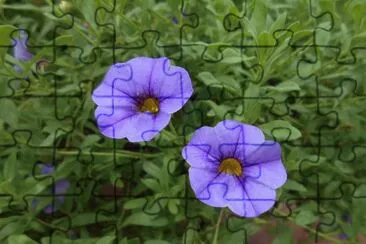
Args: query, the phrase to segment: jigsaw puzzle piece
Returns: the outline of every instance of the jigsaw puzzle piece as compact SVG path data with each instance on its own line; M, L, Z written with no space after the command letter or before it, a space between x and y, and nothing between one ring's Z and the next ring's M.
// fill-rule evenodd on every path
M234 49L242 53L251 50L247 57L256 56L261 60L260 66L272 50L280 45L279 40L285 33L292 35L285 45L287 46L294 40L301 38L304 33L299 34L295 32L299 27L299 23L294 22L290 25L286 24L289 15L284 11L278 14L278 7L274 8L270 4L259 1L248 0L241 3L242 4L232 1L224 6L217 0L210 9L206 6L197 6L201 4L205 5L205 3L196 3L195 9L200 9L199 14L199 21L197 27L189 30L183 35L187 47L200 46L204 47L201 58L207 62L214 63L218 63L225 60L224 53L227 48ZM217 33L207 33L203 27L209 25L216 25ZM209 40L207 36L217 36L216 40ZM224 40L220 33L226 33ZM203 44L201 40L205 40L209 44ZM228 55L227 59L232 59Z
M54 26L52 34L52 38L50 46L54 49L54 56L51 62L55 62L60 57L64 57L60 54L67 52L81 63L89 64L94 63L97 57L101 53L97 53L98 49L97 44L96 28L98 27L95 21L95 16L99 7L103 9L105 3L109 5L110 1L104 2L95 2L87 4L88 8L83 7L86 3L83 1L72 1L64 0L59 2L55 1L49 2L51 10L47 13L47 17L53 22Z
M345 180L334 179L331 184L324 186L321 190L322 196L320 200L320 206L323 210L329 217L320 219L319 224L319 231L326 234L329 233L340 240L358 242L365 240L365 234L360 227L360 224L364 222L362 218L364 209L362 207L365 203L365 183L360 179L351 179L347 181ZM337 200L337 205L332 204Z
M71 103L77 106L79 103L78 98L80 94L76 95L68 94L65 97L65 86L59 89L59 83L58 78L52 74L39 72L41 68L42 70L48 62L38 60L34 72L29 76L22 78L12 78L7 81L7 87L1 97L2 107L8 111L14 111L10 117L8 112L3 112L1 118L6 128L4 139L8 137L8 143L5 142L0 144L9 144L10 138L14 133L21 132L25 132L30 134L30 140L25 143L28 143L39 146L52 146L54 142L62 136L66 135L72 131L75 125L74 117L70 114L75 114L75 110L59 110L60 106L64 106ZM23 52L28 52L25 40L20 42L19 39L14 39L15 43L17 41L22 44ZM30 119L37 112L39 120ZM34 92L35 89L39 89L40 86L44 90L40 92ZM19 60L22 60L21 55L17 54ZM43 110L38 109L41 105ZM33 58L37 60L38 56ZM39 139L35 140L36 136ZM34 121L31 123L27 122ZM28 140L28 138L23 139Z
M4 68L2 74L4 81L0 85L1 90L0 94L0 98L11 98L16 95L17 92L23 88L29 86L31 82L35 79L34 72L34 64L36 59L32 53L28 49L29 42L30 38L29 35L29 31L23 29L19 29L14 26L10 25L5 25L1 27L1 32L9 36L8 37L4 37L1 42L2 48L0 45L1 54L0 54L2 66Z
M48 43L41 43L40 39L45 35L45 31L49 33L49 29L42 29L37 36L35 31L31 36L29 30L20 29L16 29L10 33L13 46L12 47L12 55L7 56L10 63L14 63L12 68L7 64L4 65L9 66L7 70L7 76L8 80L7 84L3 84L4 88L4 93L0 97L18 97L22 96L33 97L43 97L62 96L55 91L61 86L58 78L66 74L65 70L60 68L76 68L68 64L64 57L56 61L56 56L59 55L58 49ZM39 86L43 88L42 94L38 94L34 92L35 89L39 89ZM76 94L81 94L81 89L79 84L80 91ZM67 94L70 96L75 95L73 94ZM31 45L29 43L37 43Z
M21 162L24 163L20 170L14 175L8 170L8 177L12 177L12 185L17 188L16 197L10 201L8 208L14 212L15 218L10 231L5 235L25 234L34 240L41 240L45 235L48 236L55 230L66 231L70 228L71 218L59 209L66 210L71 207L65 202L65 194L70 185L68 181L64 179L55 179L50 175L55 173L55 168L50 164L43 164L40 162L35 163L34 165L25 163L30 159L29 155L35 157L37 153L27 151L23 149L20 153L14 152L12 157L17 163L15 167ZM52 194L52 188L54 192Z
M190 13L187 9L187 3L184 1L171 1L155 3L153 0L133 9L135 11L128 11L134 6L133 2L129 2L117 8L120 9L120 21L117 22L116 30L118 36L123 36L124 38L120 38L116 40L116 53L124 53L127 59L137 56L146 56L147 52L151 57L165 56L175 60L180 60L184 57L182 45L182 33L185 29L196 28L198 21L198 16L194 13Z
M194 46L199 46L203 47L201 57L205 62L218 63L223 59L223 50L228 47L240 50L243 45L244 40L243 37L243 30L242 23L240 22L242 13L243 14L231 0L223 6L220 2L216 1L212 8L207 8L206 3L192 2L193 3L187 1L187 9L188 9L198 15L197 25L193 28L183 31L182 41L183 40L183 45L187 47ZM216 33L208 33L206 28L203 27L209 25L216 25ZM222 40L222 33L226 33L225 38ZM213 40L208 36L214 36L217 37ZM205 44L201 41L207 41L209 44Z
M109 182L107 186L100 185L99 189L95 189L93 194L100 202L96 217L101 224L103 218L114 219L108 223L108 228L120 230L124 230L120 237L137 238L148 240L160 239L154 235L142 237L136 232L127 231L135 226L139 226L143 229L152 228L161 228L165 226L169 223L168 216L173 214L174 226L182 222L185 218L182 208L184 200L185 177L180 174L182 170L179 163L176 159L162 161L155 159L146 159L140 158L140 160L136 159L131 164L127 162L123 168L120 164L116 170L117 172L121 172L119 176L114 176L115 182ZM133 172L127 172L132 165Z
M365 44L364 37L362 37L364 29L362 27L362 18L366 13L366 4L361 1L331 1L323 0L321 1L310 1L312 16L318 19L324 16L328 16L328 20L320 22L314 32L315 44L321 46L332 48L338 48L337 62L344 64L355 64L358 60L356 52L365 48ZM342 38L345 36L350 36L353 38ZM344 41L340 41L340 39L344 39Z
M295 111L290 109L288 104L294 104L298 98L302 97L307 98L304 92L301 93L302 86L308 85L297 75L296 56L299 52L293 49L288 45L292 37L288 35L288 31L279 29L278 33L274 33L274 38L277 44L273 47L256 47L246 48L241 61L237 55L236 62L242 62L242 67L229 74L236 79L225 81L226 77L222 78L224 89L227 95L222 96L221 99L226 101L239 102L236 111L228 111L228 115L236 117L240 121L245 120L245 122L254 123L259 117L261 109L269 109L274 119L283 119L290 120ZM277 75L279 69L287 69L288 71L280 77ZM283 59L282 56L291 56L296 58ZM255 53L260 53L259 58L254 58L257 54ZM262 102L262 105L257 104ZM215 80L211 78L210 81Z
M106 233L113 233L118 241L119 241L126 237L129 239L132 237L138 237L138 233L127 234L122 225L126 217L130 210L125 205L125 203L139 197L137 196L141 190L137 189L141 183L137 180L141 171L141 158L137 155L141 155L139 147L134 148L130 145L125 145L125 149L130 149L131 151L126 150L124 151L114 148L112 152L109 153L111 157L106 161L105 153L98 155L100 153L96 151L91 152L94 158L94 163L104 159L105 164L94 164L93 169L94 179L96 179L96 185L91 194L96 208L94 212L95 217L95 225L102 229ZM100 175L100 166L104 168L105 175ZM140 199L144 205L145 200L142 196ZM107 167L111 168L111 171L105 171L106 166Z
M4 109L11 109L13 114L9 117L8 113L4 113L4 118L7 118L3 121L5 128L5 137L2 137L0 144L7 144L16 133L23 139L17 138L18 143L35 145L38 147L52 147L56 143L59 145L66 142L66 136L73 131L75 124L74 118L72 117L75 112L70 109L60 111L60 106L70 104L70 101L79 102L74 99L59 99L55 97L44 96L37 97L33 96L25 100L26 95L24 96L16 96L10 99L2 100L0 101L5 105ZM39 120L34 120L34 114L38 115ZM42 110L38 109L42 106Z

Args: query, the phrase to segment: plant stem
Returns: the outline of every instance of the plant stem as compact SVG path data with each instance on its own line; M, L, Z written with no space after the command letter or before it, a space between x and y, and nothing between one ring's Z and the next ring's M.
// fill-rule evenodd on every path
M223 214L225 210L225 208L222 208L219 215L216 226L214 235L213 242L211 243L216 244L217 244L218 235L220 227L221 222L223 217Z
M65 232L68 230L63 228L52 224L44 221L38 218L34 219L41 224L55 230L56 228L56 230L58 229L64 232Z
M138 158L142 157L145 158L150 158L161 157L162 155L162 153L155 153L153 154L149 153L137 152L133 152L125 150L117 150L110 152L93 152L95 151L89 152L85 152L74 150L67 151L57 150L57 153L63 155L85 155L104 156L110 156L114 154L117 156L125 157Z

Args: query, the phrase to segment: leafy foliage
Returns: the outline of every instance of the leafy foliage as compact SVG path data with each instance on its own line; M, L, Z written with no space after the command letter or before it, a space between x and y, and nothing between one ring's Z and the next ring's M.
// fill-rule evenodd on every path
M95 0L59 1L54 7L51 0L30 0L26 1L0 1L0 217L0 243L49 243L50 239L55 243L94 243L146 243L150 244L179 243L243 243L270 221L275 220L280 232L272 243L292 243L291 232L285 223L294 223L305 228L310 235L336 242L338 233L345 232L353 241L365 233L365 153L365 85L364 80L365 52L359 48L366 43L365 1L340 1L328 0L312 1L311 9L308 0L261 0L253 1L225 0L185 1L183 15L179 0L153 1L117 1ZM272 212L255 219L241 219L207 206L195 199L187 180L187 168L181 156L181 149L189 139L194 130L204 125L212 126L225 119L234 119L241 122L254 124L262 128L267 137L279 141L282 146L282 157L288 172L288 181L278 192L278 205ZM125 140L115 141L103 138L96 127L91 92L99 84L108 68L114 61L123 62L135 56L168 56L175 60L175 64L188 70L193 81L195 95L182 110L174 114L170 125L154 141L132 145ZM53 202L53 198L44 194L60 179L67 179L71 184L63 205L52 215L46 215L41 208ZM18 34L19 26L29 32L28 49L36 56L30 61L20 62L13 57L11 40ZM58 167L53 176L42 176L36 163L52 163ZM352 218L352 223L346 225L341 218L346 211ZM15 64L23 67L20 74L14 70ZM31 202L36 199L40 204L33 210ZM178 47L181 40L184 45L182 56ZM330 217L325 212L334 213L335 221ZM328 10L331 15L320 15ZM340 48L328 48L329 44Z

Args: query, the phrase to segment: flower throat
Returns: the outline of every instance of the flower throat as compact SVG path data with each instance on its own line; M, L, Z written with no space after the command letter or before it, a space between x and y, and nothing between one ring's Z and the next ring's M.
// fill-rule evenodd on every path
M153 113L155 114L159 112L159 102L156 98L150 97L145 99L140 103L139 107L139 111L142 112L148 112Z
M219 166L218 170L220 173L224 173L232 175L239 176L242 174L242 167L240 161L235 158L227 158L223 160L222 160Z

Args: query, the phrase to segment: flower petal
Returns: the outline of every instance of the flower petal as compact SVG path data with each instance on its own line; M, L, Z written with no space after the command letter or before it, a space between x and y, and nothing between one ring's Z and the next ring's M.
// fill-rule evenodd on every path
M151 141L159 132L169 124L172 115L160 111L157 115L155 115L148 113L140 113L126 121L126 129L130 128L131 132L126 138L131 142Z
M122 80L115 79L111 86L110 85L106 83L102 83L93 91L92 98L92 99L96 105L100 106L104 106L117 107L123 108L124 107L129 107L133 108L137 106L136 98L129 94L133 94L129 91L123 92L119 89L114 88L116 82L120 81Z
M272 208L275 203L276 195L275 189L274 190L254 181L250 180L244 180L243 183L244 199L230 200L228 208L238 215L245 217L256 217Z
M125 63L131 67L132 71L132 78L133 82L142 88L144 89L137 91L142 92L146 95L151 95L151 86L153 81L152 81L151 77L158 59L154 58L144 57L136 57ZM140 94L136 94L137 96L142 95Z
M251 147L251 150L246 151L245 159L244 159L246 167L253 165L258 164L264 163L281 159L281 148L280 144L274 141L267 140L262 143L262 144ZM246 150L248 147L250 146L246 146Z
M189 170L189 177L191 186L197 198L204 203L210 206L217 207L226 207L226 201L223 197L226 195L228 188L226 184L218 182L212 184L213 180L220 174L202 169L191 168Z
M217 135L220 142L220 151L227 157L234 157L239 159L243 162L245 162L245 155L249 154L265 141L264 135L260 128L252 125L246 124L231 120L224 120L216 125L215 130Z
M133 78L134 74L131 65L127 63L117 63L112 65L107 72L102 81L103 86L110 86L110 91L106 88L98 88L94 93L93 91L93 96L111 96L126 97L135 98L137 94L143 92L143 84L134 82Z
M287 178L287 174L282 162L280 158L278 160L267 162L265 162L247 167L245 167L244 172L244 176L246 179L250 179L257 182L261 183L266 186L273 189L276 189L280 187L286 182Z
M59 180L55 182L55 193L56 195L60 194L64 194L67 190L69 186L70 185L68 180L62 179L63 180Z
M54 172L54 170L55 170L53 165L51 164L43 164L45 165L41 165L41 173L44 174L50 174Z
M192 96L193 90L192 83L188 73L184 68L179 67L170 65L168 58L157 58L151 76L150 84L149 88L151 92L155 97L159 98L160 108L163 111L167 113L173 113L179 110L188 100Z
M239 178L229 175L216 173L202 169L190 168L189 171L189 177L191 186L197 198L204 203L210 206L217 207L229 207L234 212L239 215L249 217L254 217L266 211L273 206L276 194L274 190L266 187L253 181L240 181Z
M108 137L117 139L126 138L131 142L135 142L148 141L157 135L163 128L167 126L170 120L171 115L161 112L155 115L150 113L144 113L138 112L133 109L106 107L98 107L95 112L95 116L97 120L99 128L102 134Z
M124 138L129 134L128 128L124 128L122 122L125 120L137 115L137 111L132 109L108 107L103 107L99 106L95 111L95 115L100 132L106 137L119 139Z
M195 131L190 141L182 150L182 154L183 158L187 161L190 166L197 168L204 168L216 172L218 166L220 162L219 161L221 157L220 153L218 149L218 143L214 128L205 126Z
M57 210L56 206L54 206L51 204L47 205L44 209L44 212L47 214L51 214Z
M14 50L13 48L15 58L21 61L27 61L31 59L32 59L33 56L34 55L27 51L27 45L26 45L28 37L27 36L25 32L21 32L21 33L20 37L13 40Z

